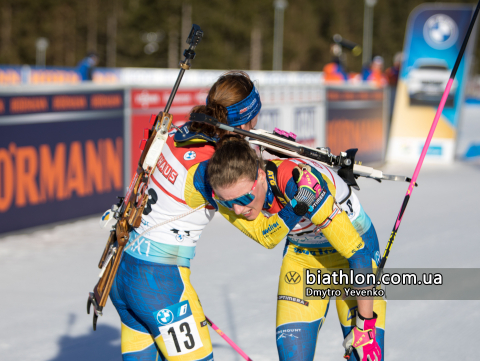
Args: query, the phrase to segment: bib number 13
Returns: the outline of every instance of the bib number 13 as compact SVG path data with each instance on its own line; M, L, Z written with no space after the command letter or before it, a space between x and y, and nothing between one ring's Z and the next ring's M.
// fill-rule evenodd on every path
M195 341L191 333L190 328L187 322L182 322L179 327L181 332L186 332L185 335L188 339L189 340L184 342L184 345L186 349L191 350L195 345ZM181 352L181 349L177 339L174 327L172 326L168 331L168 332L171 336L174 342L175 346L176 349L178 353Z
M160 330L169 356L173 356L185 354L193 351L203 346L199 333L192 315L182 320L162 327L161 326Z

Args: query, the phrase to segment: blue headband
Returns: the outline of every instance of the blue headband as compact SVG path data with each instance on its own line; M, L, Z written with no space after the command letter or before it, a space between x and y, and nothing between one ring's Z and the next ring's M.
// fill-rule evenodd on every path
M253 87L252 91L246 98L241 101L237 103L227 107L227 119L230 126L238 126L249 122L258 115L261 108L261 103L259 94L257 89Z
M230 126L237 126L245 124L249 122L258 115L261 108L261 103L259 94L257 89L253 85L253 88L251 92L246 98L239 102L230 106L226 107L227 111L227 121ZM208 104L208 95L205 102Z

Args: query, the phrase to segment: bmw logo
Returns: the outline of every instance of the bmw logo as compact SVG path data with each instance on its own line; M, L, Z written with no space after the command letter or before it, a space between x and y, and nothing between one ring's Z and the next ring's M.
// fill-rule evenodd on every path
M196 153L193 151L189 151L184 154L184 160L194 160L196 157Z
M441 50L446 49L454 45L458 38L458 29L457 25L454 20L450 17L444 14L435 14L426 21L424 25L423 32L424 38L428 45L435 49Z
M173 321L174 317L172 312L168 309L161 309L157 314L157 320L161 325L165 325L169 324Z

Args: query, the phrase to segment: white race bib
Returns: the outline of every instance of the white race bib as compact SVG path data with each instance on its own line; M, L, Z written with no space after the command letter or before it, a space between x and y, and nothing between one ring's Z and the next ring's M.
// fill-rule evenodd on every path
M177 356L186 354L195 351L203 346L196 323L192 314L188 300L175 304L159 311L153 313L155 318L167 350L168 356Z

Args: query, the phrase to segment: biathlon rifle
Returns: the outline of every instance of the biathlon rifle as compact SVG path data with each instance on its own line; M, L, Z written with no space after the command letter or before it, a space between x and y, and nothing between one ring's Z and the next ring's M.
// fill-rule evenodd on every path
M129 186L125 197L120 197L119 202L103 215L101 223L113 226L98 266L101 270L100 278L93 291L89 293L87 304L87 313L90 314L90 305L94 307L93 322L93 329L96 330L97 317L101 315L103 308L106 304L121 258L123 250L129 239L129 231L140 226L142 214L149 198L147 191L148 185L168 136L168 132L172 125L173 116L169 112L172 103L184 74L186 70L190 69L191 61L196 57L195 49L203 37L203 32L199 26L194 24L187 39L188 48L184 52L185 59L179 63L180 71L164 110L157 115L152 115L150 119L151 129L144 129L144 138L139 146L142 151L136 172Z
M226 125L220 122L213 117L204 114L192 113L189 120L201 122L250 138L247 140L252 144L259 146L261 151L265 150L270 151L274 154L279 153L286 158L298 158L311 159L319 162L335 170L340 177L350 186L358 190L360 189L356 181L357 177L364 177L373 179L380 182L384 180L410 182L410 177L384 174L382 171L356 163L355 158L358 149L350 149L340 153L338 156L331 153L329 148L312 148L298 143L278 134L273 134L262 129L248 131Z

